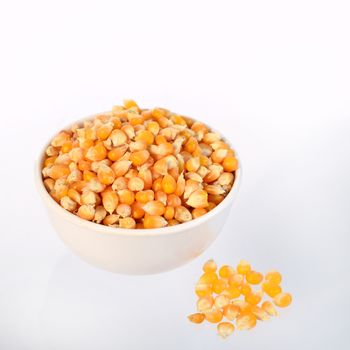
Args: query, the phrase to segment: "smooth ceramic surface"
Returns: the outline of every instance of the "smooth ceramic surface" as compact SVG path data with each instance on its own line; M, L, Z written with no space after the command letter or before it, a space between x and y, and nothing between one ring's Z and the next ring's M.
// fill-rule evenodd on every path
M179 225L155 229L122 229L109 227L84 220L64 209L52 199L43 184L41 171L46 145L41 154L36 167L35 175L37 187L47 209L49 217L57 233L68 248L85 261L97 267L113 272L127 274L152 274L170 270L189 262L204 252L219 234L227 218L238 191L241 175L241 168L236 173L234 186L224 200L214 209L200 218ZM90 116L84 120L94 117Z

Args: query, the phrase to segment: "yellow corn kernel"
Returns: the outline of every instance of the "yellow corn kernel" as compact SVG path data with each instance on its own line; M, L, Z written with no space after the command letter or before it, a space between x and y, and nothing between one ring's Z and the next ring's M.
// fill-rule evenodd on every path
M172 115L170 119L172 120L174 124L176 124L186 126L186 122L183 117L182 117L178 115Z
M237 298L239 297L241 293L239 287L230 285L226 287L222 293L222 294L227 296L228 298L233 299Z
M120 146L126 143L128 139L128 137L126 134L126 133L119 129L114 129L116 130L113 130L109 137L110 141L111 140L114 147Z
M138 141L142 141L149 145L153 144L154 140L154 136L152 132L148 130L142 130L136 135L135 140Z
M261 283L263 279L263 275L259 272L251 270L247 272L246 277L247 282L251 284L256 285Z
M186 166L187 171L191 172L195 172L199 169L200 165L200 162L199 157L191 157L185 164L185 168Z
M66 142L70 140L70 135L69 133L65 131L61 131L58 135L55 136L51 142L51 145L54 147L60 147Z
M58 156L59 152L57 148L56 148L51 145L49 145L46 150L46 155L49 157Z
M122 217L129 217L131 214L132 210L130 206L131 205L120 203L116 208L116 213Z
M204 208L208 206L208 195L206 191L201 189L199 189L191 193L186 203L190 206L194 208Z
M216 273L214 272L206 272L200 277L199 282L199 283L203 283L212 284L219 279Z
M281 283L282 279L282 278L281 274L277 271L273 270L269 271L265 274L265 280L272 283L277 284L277 285Z
M238 169L238 159L233 156L227 156L223 161L222 163L223 167L226 172L232 172Z
M138 178L139 177L143 180L144 184L144 189L147 190L148 190L152 188L153 179L152 178L152 174L150 170L148 169L140 169L138 174Z
M154 192L151 190L145 190L143 191L137 192L135 196L136 201L143 203L147 203L147 202L155 200L154 199Z
M245 296L245 301L250 304L252 305L256 305L261 301L262 297L262 293L260 292L251 292Z
M185 179L183 173L181 173L178 178L177 181L176 187L175 194L176 195L180 197L183 195L185 188L185 183L186 185Z
M210 202L208 202L208 206L207 209L206 207L207 211L209 211L213 210L216 206L216 204L212 202L208 201ZM208 195L208 200L209 200L209 196Z
M269 320L270 318L269 314L262 308L258 306L252 306L251 311L252 313L258 320L265 321Z
M227 278L228 278L235 273L234 269L230 266L228 265L224 265L219 269L219 273L220 277Z
M286 307L290 305L292 301L292 296L288 293L278 293L273 299L274 302L276 306L281 307Z
M217 181L219 185L224 186L231 185L233 183L234 179L234 175L232 173L224 172L219 177Z
M68 166L67 165L55 164L50 168L49 175L52 179L56 180L60 178L66 177L70 174L70 170Z
M95 172L88 170L84 170L83 173L83 180L88 182L89 181L92 179L97 177L97 174Z
M112 190L117 191L128 188L128 181L130 180L124 177L118 177L113 183L111 187L112 187Z
M48 192L52 191L54 188L55 182L52 178L48 178L43 181L45 187Z
M129 229L134 229L136 225L136 221L131 217L127 217L125 218L120 218L119 221L119 227Z
M159 216L145 215L145 217L143 223L145 229L158 228L160 228L165 226L169 223L161 216Z
M225 306L223 310L223 315L229 320L233 321L238 316L240 312L240 308L237 305L229 304Z
M247 313L249 314L243 314L238 316L237 319L236 323L238 331L239 330L247 330L252 328L255 327L256 323L256 317L251 313Z
M194 323L199 324L203 322L205 318L205 315L202 313L196 313L189 315L188 318L190 322Z
M193 193L197 190L200 190L201 188L201 187L200 183L194 180L188 179L190 180L186 180L186 182L184 190L183 197L184 199L188 199L192 193Z
M159 124L155 121L149 121L151 122L147 123L147 130L151 132L154 136L158 135L160 128Z
M212 308L212 309L206 312L205 315L206 320L211 323L217 323L221 322L222 318L223 318L223 314L221 310L214 308Z
M86 190L82 193L81 198L81 202L82 204L94 206L95 205L97 200L96 195L96 193L90 190Z
M207 213L207 210L204 208L196 208L192 210L192 218L195 219L200 217Z
M129 139L133 139L135 136L135 129L132 125L126 124L124 124L120 129L126 134Z
M110 123L105 124L98 128L96 132L96 134L97 138L101 140L105 140L108 138L114 127L114 125L111 121Z
M228 322L222 322L217 325L218 336L219 335L224 338L225 338L231 335L234 331L234 326L232 323Z
M70 188L67 193L68 197L75 201L76 203L81 204L81 197L78 191L72 188Z
M67 141L62 145L61 150L62 153L67 153L71 151L72 147L72 141Z
M80 171L89 170L91 169L91 163L92 162L88 161L82 159L78 161L78 168Z
M175 208L175 219L179 221L180 222L186 222L191 220L192 218L192 216L189 210L183 206L179 206Z
M115 210L117 207L119 200L118 195L113 191L107 190L101 193L102 199L102 204L103 206L109 214L112 214Z
M263 310L264 310L271 316L277 316L278 314L273 304L269 301L264 301L261 306Z
M162 189L166 194L170 194L175 192L177 185L175 180L172 176L167 174L167 175L164 176L161 183L162 187Z
M241 294L245 296L249 295L252 291L252 290L251 286L247 283L243 283L241 286Z
M137 151L130 154L130 160L134 166L140 166L143 164L149 159L150 155L150 153L146 150L140 150L142 151Z
M114 171L108 166L103 164L98 168L97 175L97 176L99 180L102 184L109 185L113 183L115 179L115 176Z
M117 161L111 165L111 167L114 172L116 178L124 176L127 173L131 166L132 162L128 160L119 160Z
M221 309L225 307L230 303L230 299L225 295L217 295L214 302L216 308Z
M136 107L137 110L139 110L139 108L137 104L134 100L130 99L126 99L124 100L123 101L124 106L127 110L128 109L135 107Z
M118 223L119 219L119 216L116 214L109 214L111 215L107 215L103 220L103 224L107 226L112 226Z
M227 282L224 279L220 278L215 281L214 281L212 285L212 289L214 293L219 294L223 292L227 286Z
M107 212L103 206L97 206L95 210L95 213L93 221L97 223L101 223L106 216L107 214Z
M217 149L219 150L215 150L211 155L211 158L214 163L220 163L226 158L228 154L228 150L226 149Z
M131 209L131 214L134 219L140 219L144 217L145 213L145 212L142 207L144 205L141 203L136 201L132 204Z
M195 138L191 136L187 141L185 144L184 148L186 152L193 153L198 147L198 142Z
M144 182L141 178L137 177L131 177L128 182L128 186L129 190L134 191L142 191L144 187Z
M211 285L207 283L203 283L199 282L201 283L197 283L195 287L195 294L196 292L197 296L202 297L209 295L211 295L212 292Z
M179 224L179 222L175 219L170 219L168 222L168 226L174 226Z
M159 201L165 206L167 203L167 194L165 192L161 191L156 191L155 194L155 200Z
M212 296L208 295L205 296L200 298L199 298L197 302L197 311L201 312L206 311L211 309L214 303L214 300Z
M65 209L71 212L75 211L76 207L77 207L77 203L71 199L67 196L63 196L60 201L61 206Z
M89 148L85 156L88 160L95 161L100 161L106 158L107 154L107 150L102 142L97 142L95 146Z
M119 201L122 203L130 205L134 202L135 198L135 196L134 192L133 192L128 189L124 189L119 191L118 192Z
M169 206L173 207L177 207L177 206L181 205L181 201L180 197L176 196L178 195L173 194L169 194L168 196L167 194L166 204Z
M162 135L157 135L155 138L155 143L158 145L165 143L167 143L167 142L166 138Z
M99 193L105 190L106 186L102 184L101 184L97 178L93 178L87 183L86 188L96 193Z
M126 152L128 148L128 146L126 145L121 145L121 146L113 148L109 151L107 155L110 160L112 161L116 161L120 159Z
M169 221L169 220L173 219L175 214L175 210L174 207L170 206L168 206L165 208L164 217L165 219Z
M251 267L249 263L245 260L241 260L237 266L237 268L236 269L239 274L246 275L251 269Z
M143 204L143 209L147 214L152 215L160 216L164 214L165 210L165 207L163 203L159 201L155 200L157 201L151 201L144 205Z
M274 297L278 294L282 292L282 291L281 287L277 284L274 283L269 280L269 281L263 283L262 286L262 290L268 295L273 298Z
M93 220L95 214L95 210L93 206L89 205L81 205L78 210L77 215L83 219L91 221L92 220Z
M202 268L204 272L215 272L217 270L217 266L214 260L213 259L209 259L211 260L206 261L203 266Z

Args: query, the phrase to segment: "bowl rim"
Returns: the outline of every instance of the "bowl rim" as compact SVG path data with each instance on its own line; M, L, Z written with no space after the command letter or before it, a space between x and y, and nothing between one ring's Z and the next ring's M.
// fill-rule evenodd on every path
M83 219L65 209L52 198L44 186L42 175L42 165L46 150L55 134L50 137L43 147L36 161L35 168L35 182L38 191L45 204L59 216L73 224L100 233L108 235L125 236L137 236L141 237L154 236L165 236L177 234L190 230L195 227L203 224L232 204L236 196L241 185L242 171L242 164L239 156L236 150L228 140L222 136L223 134L215 128L210 127L207 123L203 123L211 130L219 133L224 141L229 144L234 151L240 167L235 172L235 178L233 186L228 194L221 203L220 203L212 210L200 217L177 225L150 229L131 229L111 227ZM100 112L80 119L69 124L60 130L68 130L72 125L79 124L85 121L92 119L99 115L104 114L109 112Z

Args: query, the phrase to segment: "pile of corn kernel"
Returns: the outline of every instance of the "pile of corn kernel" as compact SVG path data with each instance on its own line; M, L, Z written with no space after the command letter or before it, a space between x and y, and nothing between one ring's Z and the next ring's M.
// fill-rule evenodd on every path
M222 201L233 186L238 163L233 150L222 140L220 135L210 130L202 123L174 113L162 108L142 109L132 100L125 100L123 106L114 106L110 112L104 113L60 133L54 137L47 149L42 171L44 185L52 197L65 209L84 219L108 226L126 228L156 228L175 225L198 218L214 208Z
M287 307L292 301L292 296L288 293L282 292L281 284L282 278L281 274L276 271L269 271L264 275L259 272L252 270L250 265L246 260L241 260L235 269L228 265L224 265L217 271L217 265L213 260L209 260L204 264L203 269L204 273L200 278L195 287L195 292L199 298L197 302L197 312L188 316L189 320L194 323L201 323L205 320L212 323L218 323L217 328L218 334L224 338L230 335L234 332L235 327L233 323L235 321L237 330L245 330L250 329L256 326L257 320L264 321L268 320L272 316L277 316L277 312L273 304L279 307ZM265 295L272 298L273 302L263 299ZM223 318L229 320L222 322Z

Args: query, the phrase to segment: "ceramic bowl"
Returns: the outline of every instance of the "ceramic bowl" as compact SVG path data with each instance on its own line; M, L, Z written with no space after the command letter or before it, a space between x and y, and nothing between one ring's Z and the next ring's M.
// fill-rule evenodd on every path
M47 142L40 155L35 170L35 178L38 190L46 208L53 226L65 245L75 254L92 265L113 272L127 274L151 274L163 272L173 269L189 262L205 251L218 236L229 215L231 207L236 198L241 178L241 163L239 159L240 168L236 171L234 184L231 190L222 202L212 210L203 216L188 222L173 226L154 229L128 229L114 228L84 220L64 209L51 197L44 186L41 171L46 149L50 142ZM91 116L78 121L79 123L95 116ZM230 143L226 138L225 140L229 145Z

